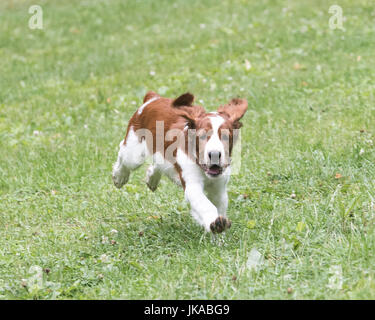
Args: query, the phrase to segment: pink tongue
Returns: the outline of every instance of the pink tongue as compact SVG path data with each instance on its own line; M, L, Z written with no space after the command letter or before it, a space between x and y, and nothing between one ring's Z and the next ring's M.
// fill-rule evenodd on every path
M215 175L220 173L220 167L215 165L211 167L210 167L208 171L209 174L213 174Z

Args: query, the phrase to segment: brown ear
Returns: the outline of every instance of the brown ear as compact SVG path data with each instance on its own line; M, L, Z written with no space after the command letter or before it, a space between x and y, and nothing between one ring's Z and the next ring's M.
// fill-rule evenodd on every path
M172 104L174 107L187 106L191 106L194 100L194 96L190 93L185 93L174 100Z
M161 96L156 93L152 91L148 91L144 97L143 102L144 103L151 99L156 97L160 97Z
M239 120L243 117L247 109L248 105L247 100L245 99L244 99L237 98L233 99L227 104L218 108L218 112L224 114L226 114L233 123L234 128L239 129L242 125L242 124Z

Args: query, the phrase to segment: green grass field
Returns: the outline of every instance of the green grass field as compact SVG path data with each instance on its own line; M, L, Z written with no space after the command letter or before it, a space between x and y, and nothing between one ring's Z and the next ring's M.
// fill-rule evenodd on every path
M0 4L0 299L375 299L375 293L375 84L375 6L373 1L333 1L343 8L345 31L329 29L329 4L325 1L265 1L225 0L159 1L85 0L37 1L43 9L43 30L29 30L29 6L36 2L3 0ZM229 216L233 228L214 239L193 221L181 190L164 178L154 194L145 185L145 166L134 173L121 191L112 186L111 171L128 119L141 104L146 90L153 90L167 97L175 97L186 91L194 93L197 102L212 111L236 95L248 99L249 107L242 130L242 166L240 172L232 177L229 187Z

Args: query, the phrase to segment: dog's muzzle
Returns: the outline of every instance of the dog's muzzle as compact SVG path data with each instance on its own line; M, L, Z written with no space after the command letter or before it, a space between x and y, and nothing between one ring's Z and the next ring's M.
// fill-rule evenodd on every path
M223 171L223 169L220 163L221 161L221 152L217 151L210 151L209 153L208 151L209 163L206 167L205 170L207 174L213 177L219 176Z
M208 156L210 160L210 164L211 166L214 165L220 165L221 153L222 152L216 151L212 151L208 153Z

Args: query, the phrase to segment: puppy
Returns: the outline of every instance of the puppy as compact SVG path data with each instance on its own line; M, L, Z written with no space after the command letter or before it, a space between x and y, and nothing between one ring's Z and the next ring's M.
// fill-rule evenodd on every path
M239 129L242 125L240 121L247 109L247 101L243 99L232 99L229 103L222 106L215 112L206 112L202 106L193 105L194 97L191 93L186 93L175 99L164 98L151 91L144 96L143 104L134 114L129 122L125 138L120 144L117 160L113 167L113 181L116 187L120 188L128 181L130 173L144 163L147 156L153 156L153 164L148 168L146 180L148 186L153 192L157 189L162 173L184 189L186 200L190 203L191 213L195 220L209 232L220 233L230 228L232 222L225 216L228 204L227 185L231 173L230 163L233 145L236 140Z

